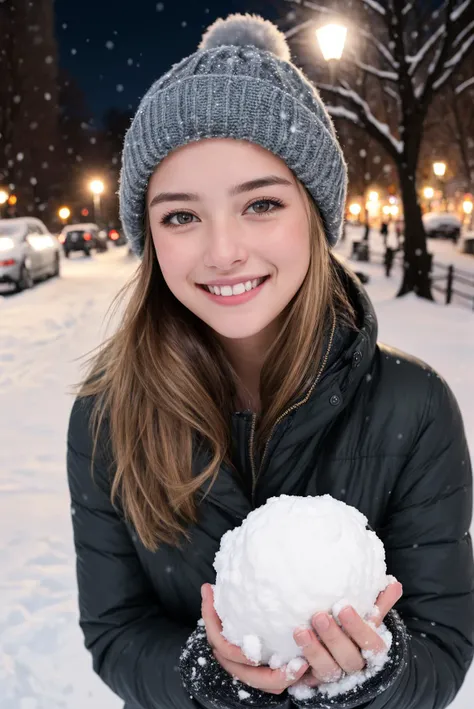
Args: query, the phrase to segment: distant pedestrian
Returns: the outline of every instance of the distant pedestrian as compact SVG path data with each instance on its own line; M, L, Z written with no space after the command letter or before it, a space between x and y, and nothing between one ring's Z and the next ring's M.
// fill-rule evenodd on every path
M381 225L380 233L382 236L384 243L385 248L387 245L387 240L389 231L387 222L383 221Z
M393 265L395 253L394 249L388 246L386 248L384 260L386 277L388 278L391 276L391 272Z

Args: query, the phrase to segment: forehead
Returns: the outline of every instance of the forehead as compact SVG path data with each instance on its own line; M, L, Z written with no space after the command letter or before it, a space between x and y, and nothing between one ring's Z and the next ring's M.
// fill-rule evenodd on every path
M225 138L223 139L203 139L180 147L171 152L159 165L150 179L150 185L156 186L166 184L167 188L171 186L169 181L179 181L179 188L183 187L183 180L190 187L196 188L202 186L207 182L216 180L220 183L232 184L262 176L264 174L276 174L295 182L293 174L284 161L269 151L258 145L242 140Z

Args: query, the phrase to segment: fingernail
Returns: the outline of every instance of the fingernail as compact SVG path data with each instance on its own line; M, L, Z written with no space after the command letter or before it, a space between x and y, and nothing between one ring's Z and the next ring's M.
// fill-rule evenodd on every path
M313 619L316 629L323 632L328 630L330 626L330 621L328 615L323 613L321 613L316 615Z
M353 608L349 606L347 606L341 610L339 614L340 619L342 615L342 620L349 621L353 620L355 616L355 612Z
M311 635L309 631L307 630L299 630L295 635L295 639L298 646L303 647L308 646L311 642Z

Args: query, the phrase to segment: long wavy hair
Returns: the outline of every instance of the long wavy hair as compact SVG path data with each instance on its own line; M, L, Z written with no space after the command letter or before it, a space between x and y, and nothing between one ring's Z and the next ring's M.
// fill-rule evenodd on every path
M91 421L96 451L105 424L113 456L111 499L120 506L146 548L154 551L162 543L177 545L187 536L187 527L197 519L197 493L205 483L209 491L224 461L229 462L231 416L235 410L237 376L214 332L175 298L163 278L156 255L149 227L146 222L143 258L133 278L117 296L118 302L125 301L124 313L117 331L88 359L88 371L78 390L79 397L92 396L94 403ZM320 215L312 199L302 186L306 197L310 237L310 263L303 284L282 314L279 334L267 352L260 378L261 411L257 418L256 431L257 449L266 440L279 416L311 386L323 358L323 344L334 319L356 329L355 313L340 279L338 261L329 249ZM197 445L206 447L208 464L201 470L192 470Z

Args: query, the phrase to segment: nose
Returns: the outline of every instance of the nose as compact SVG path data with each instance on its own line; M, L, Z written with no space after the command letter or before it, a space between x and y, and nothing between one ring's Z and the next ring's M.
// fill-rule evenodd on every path
M221 271L231 270L237 264L245 262L247 258L247 250L245 246L238 226L231 220L220 220L209 226L206 238L206 243L204 259L204 266Z

